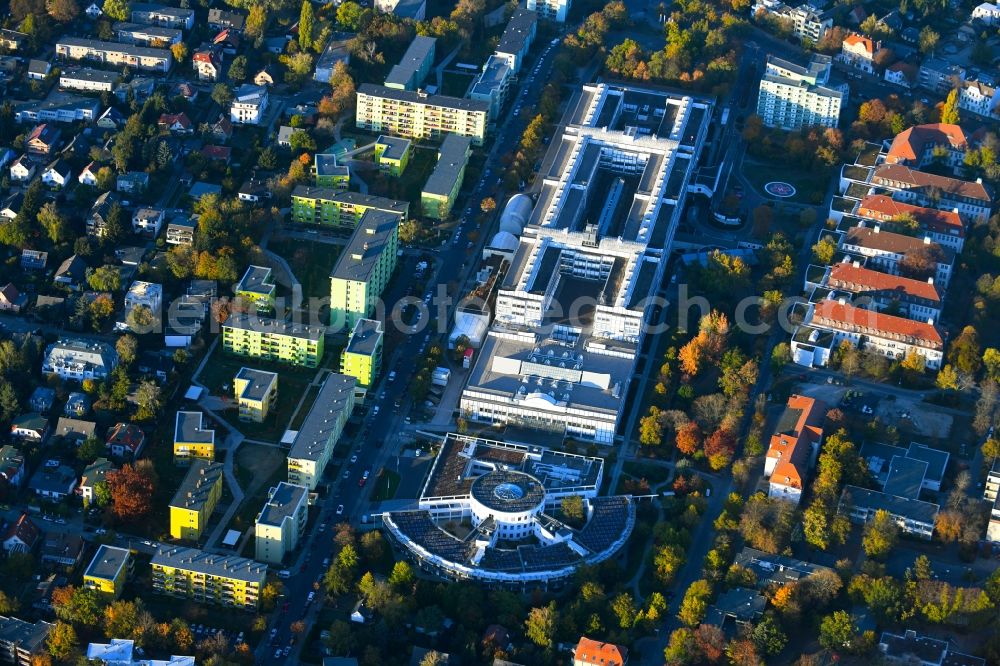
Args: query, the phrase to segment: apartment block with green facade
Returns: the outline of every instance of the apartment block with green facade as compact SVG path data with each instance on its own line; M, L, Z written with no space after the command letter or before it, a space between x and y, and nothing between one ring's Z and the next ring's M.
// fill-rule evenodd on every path
M313 326L249 315L245 313L232 313L222 326L223 347L225 351L242 356L286 363L312 368L317 367L323 357L325 329L320 326Z
M341 190L347 190L349 186L350 176L350 172L348 166L339 164L335 155L328 153L316 153L314 160L314 169L315 185L318 187L326 187Z
M408 214L409 206L408 202L403 202L381 197L327 187L312 187L300 185L292 191L292 221L301 224L317 224L325 226L356 227L366 212L370 210L382 211L400 216L405 220Z
M466 167L471 153L471 139L457 134L448 134L442 143L438 153L438 162L421 192L421 209L424 216L436 219L445 219L449 215L462 184Z
M383 331L380 321L369 319L358 319L355 325L347 345L341 355L341 373L358 379L358 387L364 390L373 385L379 373L381 362L383 339Z
M250 265L239 282L234 287L235 295L246 303L254 303L258 312L274 313L275 299L276 286L273 279L271 268L262 266Z
M399 177L404 171L410 158L412 142L408 139L383 135L380 135L376 141L374 150L375 162L381 172L392 177Z
M401 219L399 215L381 210L369 210L363 217L331 272L331 328L336 331L346 328L352 330L359 320L368 317L373 311L392 274L396 264L398 243L398 230Z

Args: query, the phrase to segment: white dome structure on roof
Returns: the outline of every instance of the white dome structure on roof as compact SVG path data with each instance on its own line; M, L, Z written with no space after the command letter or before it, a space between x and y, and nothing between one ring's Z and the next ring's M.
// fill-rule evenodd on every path
M509 199L502 212L499 227L501 232L505 231L517 237L520 237L527 223L534 205L532 199L527 194L517 194Z
M507 231L501 230L495 234L489 245L490 249L513 252L517 249L519 242L515 235Z

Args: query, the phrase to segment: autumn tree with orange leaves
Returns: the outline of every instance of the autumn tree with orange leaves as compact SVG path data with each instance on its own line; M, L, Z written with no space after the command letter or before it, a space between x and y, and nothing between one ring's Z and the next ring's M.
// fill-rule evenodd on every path
M121 469L109 472L106 478L112 497L112 513L116 518L127 521L136 521L147 515L152 507L152 498L155 486L155 474L149 461L143 460L135 464L126 464Z

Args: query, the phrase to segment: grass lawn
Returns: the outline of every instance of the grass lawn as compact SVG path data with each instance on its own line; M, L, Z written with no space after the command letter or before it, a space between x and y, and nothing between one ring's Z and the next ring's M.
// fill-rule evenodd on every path
M784 200L806 203L818 203L822 201L828 185L830 173L826 171L805 171L800 168L761 163L747 158L743 165L743 174L760 194L768 196L763 187L770 182L777 181L789 183L797 190L795 195Z
M319 392L319 387L310 385L307 390L305 397L299 410L295 415L290 424L288 429L298 430L301 426L309 412Z
M221 347L217 347L208 363L204 367L199 379L213 395L224 397L232 406L220 414L248 438L269 441L278 441L289 423L293 410L318 371L311 369L274 363L227 354ZM244 366L279 373L277 399L264 423L239 421L237 405L233 401L232 384L234 375Z
M371 496L371 501L381 501L393 499L399 486L400 478L399 474L393 471L383 469L378 476L375 482L376 486Z
M644 478L653 486L668 479L670 475L670 468L664 466L645 464L640 462L626 461L623 465L623 471L636 479L640 479Z
M447 96L464 97L469 87L475 78L475 74L462 74L455 72L445 71L442 76L442 89L439 93Z
M421 191L437 162L437 145L414 145L411 156L403 173L397 177L391 177L379 174L365 175L368 181L370 193L398 200L404 200L410 202L410 217L420 216L421 212L419 207Z
M285 259L302 285L304 298L329 296L330 284L329 275L341 251L342 246L326 243L286 239L271 241L267 248Z
M234 470L244 492L244 500L229 524L228 529L235 529L242 532L253 525L254 520L266 500L269 489L287 478L286 456L284 450L273 447L251 444L243 444L237 452Z

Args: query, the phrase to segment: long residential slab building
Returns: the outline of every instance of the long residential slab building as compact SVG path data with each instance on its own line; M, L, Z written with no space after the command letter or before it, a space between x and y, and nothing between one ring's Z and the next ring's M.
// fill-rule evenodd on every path
M355 403L356 378L331 372L326 378L305 420L296 434L287 457L288 473L288 482L314 490L322 476L345 425L353 410Z
M520 424L600 443L613 443L654 295L658 288L688 190L689 181L705 139L714 100L625 86L601 84L584 86L564 117L565 131L553 140L551 167L541 174L542 186L497 296L495 321L482 344L461 399L462 413L479 422Z
M410 138L439 138L442 134L450 132L470 137L476 145L481 145L485 138L490 107L489 103L484 101L429 94L421 90L407 90L369 83L362 83L357 92L356 126L374 132L388 133Z
M168 72L172 64L172 55L170 50L76 37L63 37L56 44L55 51L57 56L73 61L94 61L111 65L131 67L149 71Z

